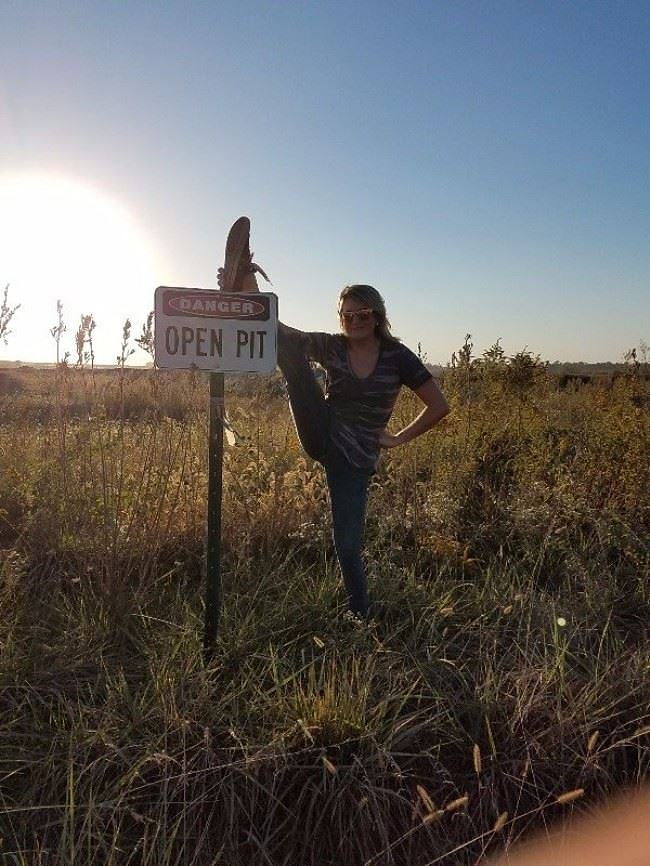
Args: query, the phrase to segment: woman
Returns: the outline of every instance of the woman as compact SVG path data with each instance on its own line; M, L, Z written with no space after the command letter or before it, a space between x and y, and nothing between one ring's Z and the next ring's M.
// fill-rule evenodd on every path
M380 450L402 446L435 426L449 411L447 403L435 381L418 357L391 334L383 298L372 286L356 284L345 287L339 295L338 310L341 332L337 334L298 331L280 323L278 331L278 364L286 380L291 408L300 441L306 453L324 466L330 497L335 547L348 596L351 616L361 621L368 617L369 607L366 573L361 555L369 481L375 470ZM219 270L219 286L232 290L257 291L255 272L263 272L253 261L248 246L248 233L244 230L245 242L235 246L235 262L226 248L226 267ZM423 411L400 432L391 435L386 428L402 385L410 387L424 403ZM326 371L325 394L317 383L310 361L317 361Z

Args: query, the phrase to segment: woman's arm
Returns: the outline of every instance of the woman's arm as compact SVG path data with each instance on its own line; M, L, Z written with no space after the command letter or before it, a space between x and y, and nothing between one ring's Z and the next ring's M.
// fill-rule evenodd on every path
M292 345L299 346L306 356L311 360L315 361L324 366L329 353L329 344L332 334L321 332L302 331L278 322L278 350L280 351Z
M432 377L414 391L426 406L413 421L397 434L393 435L384 430L380 432L378 439L379 447L390 448L405 444L429 430L441 421L449 412L449 407L445 398L435 380Z

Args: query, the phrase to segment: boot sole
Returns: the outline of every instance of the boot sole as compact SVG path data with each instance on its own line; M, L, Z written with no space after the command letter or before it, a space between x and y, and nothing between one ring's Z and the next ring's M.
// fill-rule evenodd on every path
M233 224L228 234L226 243L223 280L225 291L236 291L235 286L235 282L240 261L242 254L248 246L250 234L250 220L247 216L242 216Z

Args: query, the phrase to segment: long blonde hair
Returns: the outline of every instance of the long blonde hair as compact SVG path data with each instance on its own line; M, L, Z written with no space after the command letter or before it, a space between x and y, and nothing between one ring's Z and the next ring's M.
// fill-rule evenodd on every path
M375 333L381 339L391 342L401 342L390 332L390 323L387 317L385 303L380 293L373 286L362 284L347 285L341 290L338 301L338 311L340 316L343 301L348 297L362 303L371 309L375 315L376 322Z

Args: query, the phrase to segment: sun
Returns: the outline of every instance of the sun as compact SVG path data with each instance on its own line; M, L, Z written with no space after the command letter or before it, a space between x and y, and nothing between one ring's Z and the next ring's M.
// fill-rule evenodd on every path
M133 336L153 305L153 295L161 269L160 257L151 241L128 210L102 192L84 183L63 175L31 174L0 175L0 288L10 284L10 302L22 305L14 318L9 345L1 348L4 356L29 361L52 361L55 349L50 330L56 322L57 301L61 300L68 331L66 347L73 355L74 337L81 315L92 314L96 322L96 356L99 362L114 363L119 350L123 325L127 317L133 322Z

